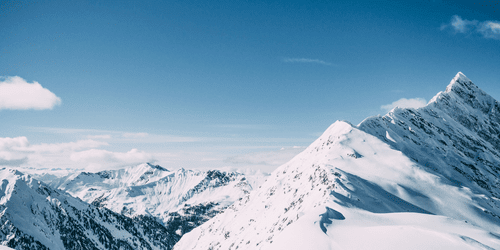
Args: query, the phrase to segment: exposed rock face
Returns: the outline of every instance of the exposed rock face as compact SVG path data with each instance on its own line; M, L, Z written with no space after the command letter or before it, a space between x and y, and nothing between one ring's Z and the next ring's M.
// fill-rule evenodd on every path
M484 191L496 198L500 198L500 131L500 103L473 84L466 76L459 72L448 86L445 92L438 93L429 103L426 107L416 109L404 109L396 108L383 117L372 117L365 120L359 125L360 129L377 137L399 150L417 162L445 176L452 182L458 185L474 188L480 187Z
M1 169L0 174L2 180L0 205L1 215L0 239L2 244L17 249L132 249L171 249L176 240L176 235L171 235L161 223L150 216L130 218L113 212L105 208L90 205L61 191L53 189L30 176L12 169Z
M439 247L453 249L500 249L500 236L496 233L500 230L499 167L500 104L477 87L460 72L452 81L445 91L438 94L427 106L416 110L396 108L384 116L368 118L357 126L338 121L329 127L322 136L289 162L276 169L261 186L220 214L183 236L173 249L369 249L426 249Z
M81 199L98 207L108 208L113 211L134 219L141 218L153 217L162 223L169 234L175 242L184 234L199 226L225 209L235 201L247 195L252 188L243 174L216 170L201 171L181 169L172 172L164 168L147 163L119 170L103 171L95 173L82 172L60 178L53 178L48 181L51 186Z
M150 164L143 164L125 169L92 173L83 172L59 178L51 175L40 176L47 184L15 170L5 169L0 171L0 243L16 249L212 249L315 249L319 250L344 249L500 249L500 130L500 104L470 81L466 76L459 72L445 90L439 93L424 107L417 109L394 109L386 115L368 118L357 126L338 120L304 151L277 169L258 187L252 189L245 175L217 170L199 171L181 169L172 171Z

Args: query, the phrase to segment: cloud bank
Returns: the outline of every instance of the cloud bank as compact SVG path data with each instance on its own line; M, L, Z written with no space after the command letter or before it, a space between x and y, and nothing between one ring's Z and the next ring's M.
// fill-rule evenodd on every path
M42 87L38 82L28 83L23 78L16 76L12 77L7 77L0 80L0 109L22 110L33 109L38 110L51 109L55 106L61 104L61 99L47 89Z
M284 57L283 62L288 63L313 63L325 65L330 66L334 66L332 63L326 62L322 60L317 59L299 58L285 58Z
M485 38L500 40L500 21L483 21L462 19L459 15L454 15L451 19L450 23L442 25L441 30L451 28L454 32L464 34L478 34Z
M380 106L381 109L386 111L387 112L391 110L396 107L405 108L419 108L427 105L427 101L425 99L421 98L414 98L410 99L402 98L390 104Z
M79 140L74 142L30 144L27 138L23 136L13 138L5 137L0 139L0 166L16 167L39 168L55 167L60 168L83 168L89 171L99 171L105 169L111 169L148 162L155 161L153 155L137 149L133 149L125 153L108 151L109 150L96 149L102 146L109 146L109 143L90 139L84 140Z

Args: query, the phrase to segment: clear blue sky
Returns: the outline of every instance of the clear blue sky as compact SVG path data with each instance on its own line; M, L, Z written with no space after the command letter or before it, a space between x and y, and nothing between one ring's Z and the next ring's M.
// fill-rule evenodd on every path
M336 120L349 120L355 125L368 116L386 113L380 107L403 98L421 98L428 100L447 85L457 72L461 71L480 87L498 100L500 96L500 28L486 33L480 29L487 21L500 22L500 3L487 1L256 1L2 1L0 7L0 77L18 76L30 83L36 81L63 101L51 110L0 110L0 138L26 136L31 145L75 142L79 140L95 140L108 145L91 146L65 151L65 156L94 148L97 155L113 164L113 153L124 153L134 148L147 153L166 167L186 167L254 164L254 158L264 157L254 152L270 151L268 157L281 147L306 146ZM25 166L45 157L47 153L34 152L19 158ZM82 166L87 163L75 156L66 165ZM452 24L457 17L466 25L464 29Z

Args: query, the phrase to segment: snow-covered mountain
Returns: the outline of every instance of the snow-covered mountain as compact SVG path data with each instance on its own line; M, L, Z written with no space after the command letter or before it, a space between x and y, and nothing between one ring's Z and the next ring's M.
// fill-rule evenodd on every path
M44 175L38 176L52 187L70 194L88 203L101 207L105 207L117 213L133 218L146 215L155 217L160 220L171 234L175 234L178 238L222 211L237 200L247 195L252 188L244 175L236 172L228 172L216 170L203 171L180 169L172 172L159 166L147 163L118 170L103 171L95 173L79 172L60 178Z
M444 92L437 94L426 107L415 109L404 109L396 108L383 117L370 117L357 126L338 120L304 151L274 171L265 183L218 215L183 236L173 249L191 249L500 249L500 201L499 197L500 163L500 104L481 90L459 72Z
M0 244L17 249L49 249L53 250L64 249L170 249L178 237L169 233L163 225L151 216L145 216L130 218L111 211L105 208L99 207L86 203L63 192L52 188L28 175L13 169L0 169L0 178L2 182L0 188Z
M464 186L485 192L486 194L500 199L500 103L476 86L466 76L459 72L447 87L445 92L440 92L431 100L427 106L416 110L396 108L383 117L372 117L365 120L359 125L360 129L377 137L422 165L444 176L457 185Z

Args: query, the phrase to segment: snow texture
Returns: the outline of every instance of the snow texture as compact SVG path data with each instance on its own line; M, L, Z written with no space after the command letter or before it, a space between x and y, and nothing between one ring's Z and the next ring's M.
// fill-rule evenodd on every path
M160 166L147 163L118 170L101 171L96 173L78 172L58 177L51 174L36 174L37 178L47 182L51 187L67 192L73 196L99 207L104 207L131 218L139 216L150 216L162 222L168 232L175 235L177 241L183 235L221 212L237 200L243 198L252 190L251 183L256 183L255 179L263 178L264 174L260 172L244 175L240 173L217 170L202 171L181 169L170 171Z
M266 181L243 199L236 202L226 210L182 237L173 249L428 249L500 249L500 188L500 151L500 104L477 87L463 73L458 73L446 89L431 100L427 106L420 108L394 109L385 116L370 117L357 126L338 120L304 151L274 171Z
M64 192L56 190L33 178L14 169L0 169L0 176L1 182L0 189L0 244L17 249L106 249L170 249L178 239L172 235L158 222L154 218L145 216L132 219L103 208L96 207L71 196Z
M217 170L202 171L181 169L173 171L151 164L143 164L122 169L97 172L31 171L34 177L12 169L0 169L0 244L17 249L221 249L410 249L500 249L500 104L459 72L442 93L438 93L426 106L417 108L394 108L385 116L369 117L356 126L344 121L336 121L317 140L287 163L279 167L263 181L264 175Z

